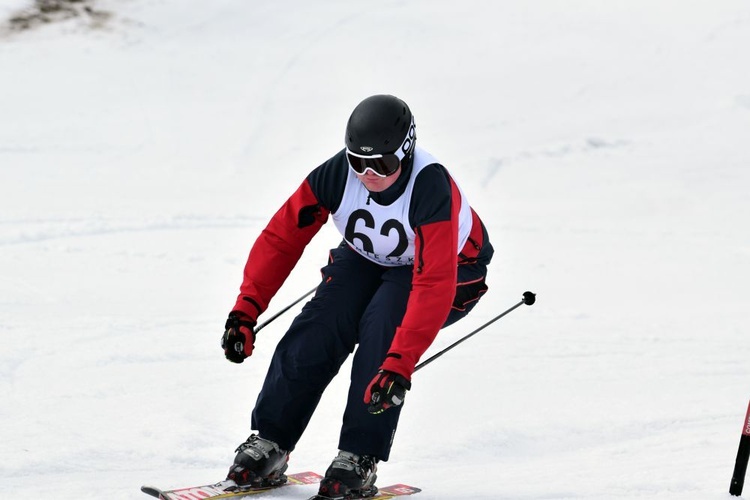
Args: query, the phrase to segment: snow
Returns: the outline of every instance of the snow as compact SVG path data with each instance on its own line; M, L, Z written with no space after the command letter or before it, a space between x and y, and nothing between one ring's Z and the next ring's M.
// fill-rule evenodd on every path
M261 333L254 356L240 367L225 361L218 344L225 318L235 299L247 251L268 219L311 169L342 147L345 119L361 98L384 91L404 98L416 113L419 141L448 166L487 224L496 248L488 293L469 318L441 332L429 356L516 303L526 289L539 294L535 306L520 308L415 375L390 461L380 465L379 484L403 482L423 487L419 499L725 499L750 390L750 291L750 195L750 4L740 0L693 2L662 0L537 2L416 0L406 2L187 0L101 0L96 6L113 14L104 26L91 28L82 17L0 37L0 498L143 498L139 485L181 486L223 479L236 447L249 433L249 415L276 342L294 315L288 312ZM291 469L324 471L334 456L348 372L347 365L328 391L292 458ZM269 316L311 288L337 235L330 223L315 239L269 309ZM269 497L306 499L314 486L273 492ZM31 2L12 0L0 7L5 18Z

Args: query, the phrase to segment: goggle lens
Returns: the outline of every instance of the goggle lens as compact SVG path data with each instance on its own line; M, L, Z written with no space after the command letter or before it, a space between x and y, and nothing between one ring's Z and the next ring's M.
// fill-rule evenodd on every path
M368 168L377 175L384 177L390 176L396 172L400 165L400 160L396 154L377 155L369 156L359 156L347 150L347 156L350 166L355 173L360 174L364 174Z

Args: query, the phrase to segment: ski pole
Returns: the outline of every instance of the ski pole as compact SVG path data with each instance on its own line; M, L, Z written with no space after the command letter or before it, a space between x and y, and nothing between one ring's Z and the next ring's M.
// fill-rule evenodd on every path
M498 320L523 304L532 305L535 303L535 294L529 291L523 292L523 299L519 302L497 316L478 328L471 332L441 351L419 364L415 368L415 372L433 361L445 353Z
M259 325L256 326L253 331L256 334L262 329L294 306L313 293L317 288L317 286L312 289L284 308Z

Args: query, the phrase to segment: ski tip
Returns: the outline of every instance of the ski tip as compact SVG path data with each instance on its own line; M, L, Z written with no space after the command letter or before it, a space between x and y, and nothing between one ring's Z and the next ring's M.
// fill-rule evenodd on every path
M141 491L153 497L161 499L167 498L163 495L163 491L158 488L149 486L141 486Z

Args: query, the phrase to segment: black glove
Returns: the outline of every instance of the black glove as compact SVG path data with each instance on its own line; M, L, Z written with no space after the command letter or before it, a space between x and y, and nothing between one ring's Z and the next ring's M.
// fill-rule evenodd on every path
M221 345L228 360L237 363L241 363L252 354L254 346L255 336L253 329L256 324L253 320L233 312L229 314L225 327L225 331L221 340Z
M368 405L368 412L372 414L379 414L391 407L401 405L405 399L406 391L411 389L411 383L404 377L396 373L381 369L373 379L366 390L364 401Z

